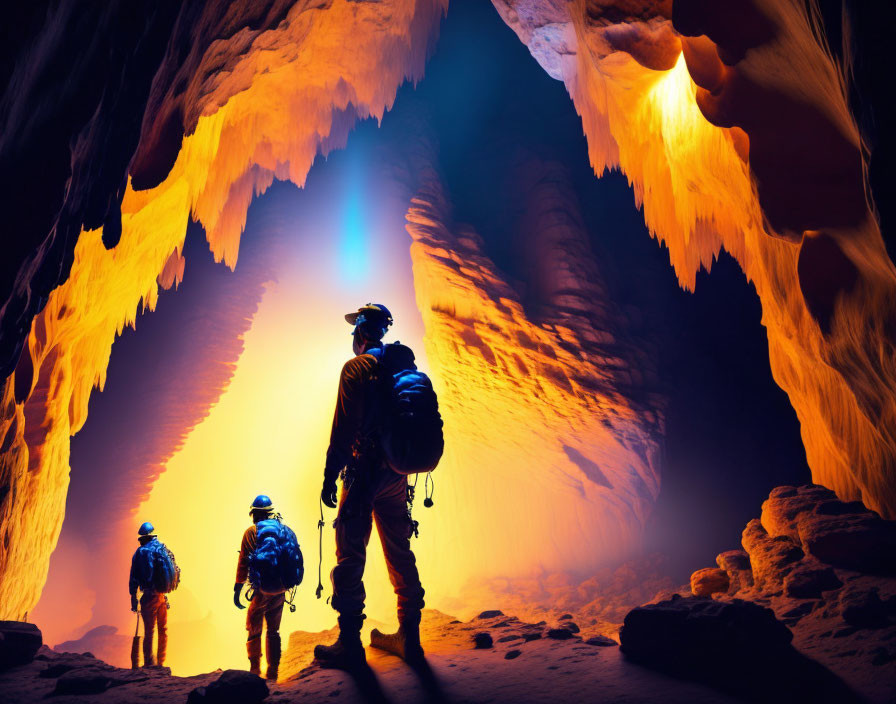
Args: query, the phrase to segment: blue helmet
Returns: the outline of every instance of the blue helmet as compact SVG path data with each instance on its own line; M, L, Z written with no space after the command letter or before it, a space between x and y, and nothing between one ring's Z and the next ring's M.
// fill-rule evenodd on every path
M262 511L273 512L274 508L272 500L266 495L258 495L253 502L249 510L250 516L253 511Z
M151 523L147 521L140 526L138 530L138 535L142 537L150 536L154 534L154 527Z

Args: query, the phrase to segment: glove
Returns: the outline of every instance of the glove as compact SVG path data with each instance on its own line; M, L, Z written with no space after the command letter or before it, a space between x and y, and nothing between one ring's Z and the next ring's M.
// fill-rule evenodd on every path
M337 487L335 479L331 479L325 478L321 494L321 498L324 504L330 508L337 508Z
M243 583L235 583L234 588L234 605L239 609L245 609L246 607L240 603L240 595L243 587Z
M138 611L138 601L136 595L131 595L130 599L131 605L131 611L135 613Z

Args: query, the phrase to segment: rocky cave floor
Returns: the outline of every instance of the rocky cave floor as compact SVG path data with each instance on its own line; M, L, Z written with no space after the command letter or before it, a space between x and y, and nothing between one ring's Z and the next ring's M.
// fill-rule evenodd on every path
M172 677L167 667L133 670L114 668L89 654L60 653L39 644L39 631L27 624L2 623L0 637L0 700L9 704L52 698L56 702L192 702L355 702L359 701L532 702L584 701L621 702L895 702L896 693L896 522L883 520L859 503L840 502L827 488L808 486L776 488L762 507L762 514L744 529L741 548L718 555L716 567L695 571L689 587L662 591L648 604L630 610L619 625L594 616L594 603L563 613L554 606L543 608L543 620L534 624L530 608L524 620L491 610L465 623L431 609L423 613L422 638L427 651L427 667L412 669L396 657L368 647L369 671L351 676L341 671L323 670L311 661L313 645L335 639L335 630L322 633L293 632L275 685L242 671L217 672L191 677Z

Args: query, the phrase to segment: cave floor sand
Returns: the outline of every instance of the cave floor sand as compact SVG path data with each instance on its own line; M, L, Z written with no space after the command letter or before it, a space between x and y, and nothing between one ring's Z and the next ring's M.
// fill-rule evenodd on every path
M453 703L550 702L599 701L607 703L657 702L693 704L737 701L705 685L672 678L626 661L616 646L590 646L578 638L559 640L543 637L526 641L526 635L546 632L549 626L526 624L515 618L501 616L462 623L440 614L425 621L423 636L432 677L421 676L398 658L373 648L367 648L368 662L381 696L365 695L351 676L342 671L322 669L310 661L313 643L330 641L336 632L292 634L281 668L281 682L270 686L269 704L384 701L405 704L440 701ZM56 695L51 697L56 704L80 703L185 702L189 691L217 679L219 672L183 678L168 675L166 670L156 668L146 671L114 670L123 678L136 675L147 679L117 685L102 693L90 695ZM21 704L40 701L52 694L57 679L38 676L48 665L65 660L89 666L99 663L88 655L59 655L45 648L34 663L0 674L0 698L7 704ZM474 649L473 635L487 631L495 642L491 648ZM505 657L514 651L520 652L516 657Z

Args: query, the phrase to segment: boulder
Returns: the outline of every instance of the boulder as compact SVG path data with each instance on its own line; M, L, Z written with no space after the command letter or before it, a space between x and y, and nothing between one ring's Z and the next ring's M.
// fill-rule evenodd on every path
M791 537L785 535L771 537L758 519L753 519L747 525L742 535L742 544L750 560L755 587L772 593L780 593L783 589L783 581L785 577L804 556L804 552Z
M771 610L754 603L737 599L727 602L701 597L681 597L635 608L626 616L620 634L621 650L631 659L646 663L662 662L683 670L708 668L714 661L742 657L753 658L758 651L767 652L788 647L793 637L788 628L776 619Z
M802 513L813 510L821 502L837 499L836 494L829 489L818 485L806 485L797 488L788 486L777 487L770 492L769 497L762 505L760 518L762 525L769 535L773 537L785 535L798 540L796 525L797 517Z
M814 512L801 514L797 522L798 535L804 550L824 563L869 574L893 574L896 570L896 521L885 521L875 513L866 510L862 512L837 512L855 505L841 502L828 502Z
M743 700L792 704L796 701L842 704L861 701L842 681L816 662L804 656L791 646L791 631L776 618L772 611L755 603L738 599L725 600L696 597L679 598L635 608L625 618L620 634L621 650L629 659L673 675L704 681Z
M13 667L23 665L32 661L42 644L42 633L34 624L14 621L0 621L0 671Z
M261 677L244 670L225 670L218 679L203 687L199 687L191 691L187 700L187 704L258 704L267 698L269 691L267 684Z
M752 588L754 584L751 562L748 554L742 550L731 550L719 554L716 558L716 562L719 568L725 571L729 580L728 594L732 594Z
M763 503L760 523L771 538L789 538L801 546L803 551L830 565L866 573L896 574L896 521L886 521L858 501L846 502L839 500L831 490L817 485L808 485L799 487L778 487L771 492L768 500Z
M820 598L823 591L835 590L843 585L832 568L827 566L808 564L804 560L789 573L784 579L784 591L786 595L793 598L806 599Z
M730 585L728 575L723 569L717 568L704 568L694 572L690 578L690 583L691 591L694 596L707 597L717 593L727 593Z

